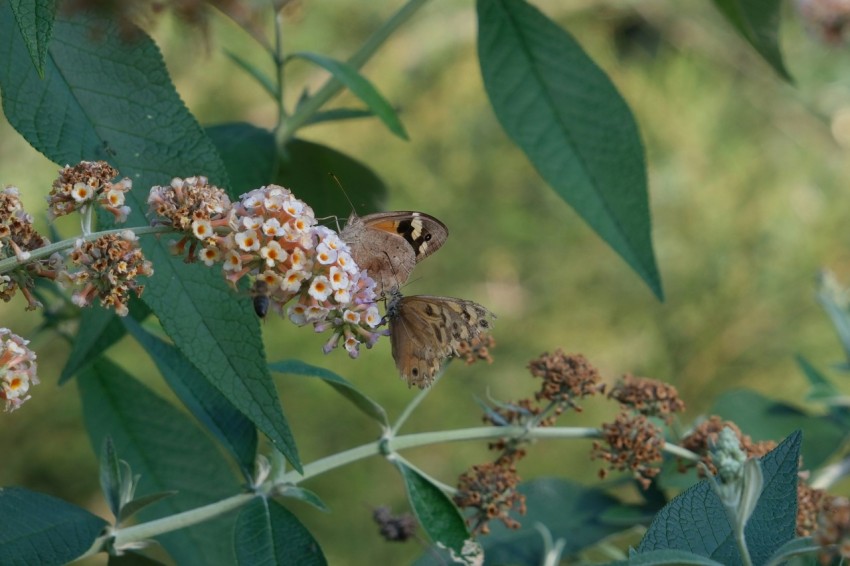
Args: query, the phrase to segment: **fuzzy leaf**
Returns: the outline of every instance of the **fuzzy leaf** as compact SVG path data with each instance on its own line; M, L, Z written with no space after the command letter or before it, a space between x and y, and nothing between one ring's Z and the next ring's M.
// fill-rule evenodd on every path
M129 463L133 473L141 476L137 497L177 489L177 495L162 500L138 513L143 521L175 514L223 499L239 492L240 488L222 455L208 437L193 423L187 415L156 395L106 358L101 358L83 370L76 380L80 390L86 426L94 446L100 446L105 434L109 434L121 459ZM156 538L179 564L213 564L225 562L233 555L231 531L234 517L226 515L201 524L169 533Z
M0 488L0 564L21 564L58 565L67 563L87 552L108 522L81 508L56 498L17 487Z
M791 82L791 77L785 67L779 45L779 34L782 4L781 0L713 0L718 9L738 31L774 69L784 79Z
M545 180L632 268L644 280L659 299L664 298L653 250L644 151L636 123L627 105L605 73L591 60L569 34L524 0L478 0L478 51L485 87L496 115L508 135L525 153Z
M10 7L0 2L0 84L3 108L9 121L31 145L59 164L105 158L133 181L135 188L127 194L127 204L132 208L128 225L148 224L144 216L149 187L168 183L175 176L207 175L213 183L227 185L227 174L212 144L176 93L155 43L140 30L127 41L114 22L80 14L57 18L43 81L26 60L26 47L14 28ZM205 377L266 434L297 470L301 468L296 447L265 364L259 328L247 296L238 296L230 290L219 273L200 264L188 265L170 254L167 238L142 238L142 248L156 271L147 281L143 300L150 306L177 347L203 373Z
M49 44L51 39L56 8L56 0L10 0L10 5L19 29L25 43L31 59L40 77L44 78L44 68Z
M318 544L311 534L297 518L283 506L272 500L268 500L258 497L242 509L236 522L235 531L235 543L237 555L237 565L260 565L293 564L308 566L325 566L327 562Z

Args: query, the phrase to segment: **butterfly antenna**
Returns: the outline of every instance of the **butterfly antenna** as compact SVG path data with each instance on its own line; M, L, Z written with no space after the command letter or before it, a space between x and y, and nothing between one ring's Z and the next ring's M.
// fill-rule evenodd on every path
M356 212L355 206L349 197L342 184L339 178L333 172L329 172L328 174L339 188L345 197L351 208L352 212Z

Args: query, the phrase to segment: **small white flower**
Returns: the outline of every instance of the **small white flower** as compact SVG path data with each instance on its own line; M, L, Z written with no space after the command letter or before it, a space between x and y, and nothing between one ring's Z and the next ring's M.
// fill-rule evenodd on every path
M285 250L283 250L277 241L272 240L265 246L260 249L260 256L265 259L268 266L272 267L277 263L283 262L287 259L288 255Z
M212 236L213 230L210 220L206 219L197 219L192 222L191 226L194 235L197 239L202 240L206 239Z
M242 263L240 255L234 250L229 250L225 256L223 267L224 270L229 271L237 271L242 269Z
M334 265L330 267L329 275L329 279L334 290L347 289L350 281L347 273L343 271L340 267Z
M204 247L200 253L200 257L204 264L208 266L212 266L221 259L221 254L220 250L216 247Z
M369 327L374 328L380 324L381 320L380 314L376 305L372 305L368 307L363 318L365 322Z
M316 247L315 256L317 260L320 264L327 265L334 263L336 261L338 253L334 250L332 250L323 242Z
M303 271L294 268L287 271L287 272L283 277L280 285L282 290L290 292L296 292L300 290L302 281L310 275Z
M76 202L80 203L85 202L91 199L94 192L89 186L82 182L78 182L72 187L71 195Z
M309 294L318 301L325 301L333 290L327 277L323 276L316 276L310 285Z
M235 233L235 243L244 251L257 251L260 247L260 243L256 231L252 230L246 230L248 231Z

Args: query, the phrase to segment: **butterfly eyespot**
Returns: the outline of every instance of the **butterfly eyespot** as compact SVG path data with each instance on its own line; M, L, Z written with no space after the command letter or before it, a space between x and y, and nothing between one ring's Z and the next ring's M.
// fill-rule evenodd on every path
M485 329L490 327L490 324L488 320L484 319L483 319L479 321L479 325L481 328L485 328Z
M414 377L418 377L419 373L419 372L418 368L412 368L411 371L411 375Z
M423 239L424 239L425 243L426 242L430 241L432 239L432 235L430 234L426 234Z
M435 313L434 312L433 307L429 304L428 303L425 307L425 311L428 316L434 316Z

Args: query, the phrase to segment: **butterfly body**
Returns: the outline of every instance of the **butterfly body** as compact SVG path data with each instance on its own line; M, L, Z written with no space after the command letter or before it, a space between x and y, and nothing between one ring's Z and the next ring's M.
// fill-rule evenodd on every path
M378 293L386 293L407 281L416 263L435 252L445 241L448 235L447 227L439 220L425 213L409 211L396 211L371 214L361 217L352 213L340 235L341 239L348 244L351 249L352 256L359 267L367 270L368 274L376 281Z
M404 297L395 287L391 292L387 309L393 358L402 378L410 384L423 388L432 384L445 359L460 355L459 349L463 343L468 345L492 327L493 313L478 303L459 298L422 295Z

